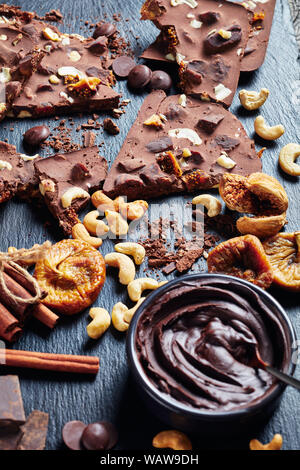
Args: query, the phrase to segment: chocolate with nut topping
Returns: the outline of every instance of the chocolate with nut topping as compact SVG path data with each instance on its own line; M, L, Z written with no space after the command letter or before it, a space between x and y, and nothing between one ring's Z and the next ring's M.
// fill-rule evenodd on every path
M127 136L118 156L113 164L104 184L104 190L111 198L122 194L130 199L148 198L176 192L190 191L208 188L218 184L222 174L227 170L215 162L225 150L233 161L237 162L233 172L244 175L261 170L261 161L256 155L253 141L249 139L242 125L237 118L219 104L202 102L191 98L174 95L167 97L165 92L156 90L147 96L140 110L137 118Z
M180 85L185 93L207 100L219 101L228 107L231 103L238 83L241 61L248 38L249 28L249 20L248 13L243 6L226 1L210 0L201 0L194 9L185 3L174 6L167 0L147 0L142 8L142 19L150 19L162 31L155 44L162 51L166 58L171 59L179 64ZM214 22L203 21L203 14L215 18ZM152 58L144 54L143 57Z
M105 159L99 155L98 147L94 146L81 149L77 151L65 154L58 154L41 160L35 164L35 168L40 184L40 189L43 194L45 202L53 216L59 220L59 224L66 235L71 234L72 226L79 222L77 213L86 206L89 200L87 196L74 199L69 207L63 207L62 202L62 196L71 188L80 188L87 192L91 192L101 188L107 172L107 163Z

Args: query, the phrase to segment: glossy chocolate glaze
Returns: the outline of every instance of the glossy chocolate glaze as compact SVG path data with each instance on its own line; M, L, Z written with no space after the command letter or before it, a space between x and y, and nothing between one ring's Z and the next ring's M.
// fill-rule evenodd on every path
M267 362L284 370L289 366L287 335L280 321L268 306L253 289L234 280L229 281L211 277L199 280L183 281L164 293L143 312L138 322L136 336L136 349L139 361L151 382L169 399L178 401L185 405L209 411L225 411L243 408L261 399L271 391L276 384L276 380L264 371L253 368L250 363L254 352L254 347L258 345L261 356Z

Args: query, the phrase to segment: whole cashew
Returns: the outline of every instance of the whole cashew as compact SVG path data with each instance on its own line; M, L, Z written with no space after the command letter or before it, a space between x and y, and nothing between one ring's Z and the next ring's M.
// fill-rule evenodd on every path
M254 128L256 133L262 138L266 140L275 140L282 136L285 132L285 128L281 125L276 125L271 127L267 126L263 117L264 116L257 116L254 122Z
M241 104L245 109L250 110L255 110L262 106L265 102L267 99L269 95L269 90L265 88L261 88L260 92L252 91L248 91L244 89L240 91L239 96L239 97Z
M104 221L100 220L98 220L99 214L98 210L96 210L88 213L84 218L83 223L90 234L94 235L99 236L103 235L109 231L109 227L106 225Z
M148 208L148 204L146 201L142 200L138 200L128 203L126 203L122 197L117 197L114 201L114 203L115 211L120 212L122 216L126 219L132 220L136 220L142 217L147 210Z
M102 239L100 238L90 236L90 234L82 223L76 223L72 228L72 237L75 239L80 239L87 242L89 244L95 248L99 248L102 244Z
M126 242L122 243L119 243L115 245L115 250L120 253L133 256L136 265L140 265L144 261L145 255L145 250L143 246L138 243L130 242Z
M222 167L227 169L231 169L235 167L237 163L228 156L229 155L221 154L219 158L216 161L216 163Z
M119 268L119 279L120 283L124 285L128 285L132 281L134 280L135 274L135 267L133 262L127 255L113 252L114 253L108 253L105 257L105 262L108 266L115 267Z
M238 219L236 223L237 228L241 234L251 234L256 236L260 238L270 237L276 235L282 228L286 222L286 213L281 214L273 216L265 217L251 217L245 216Z
M280 450L282 446L283 440L281 435L279 434L275 434L273 438L269 443L264 445L259 441L256 439L251 440L249 446L251 451L252 450Z
M117 212L109 210L105 210L105 217L106 215L107 222L112 233L118 236L126 235L128 231L129 227L125 219Z
M295 161L300 155L300 144L290 143L283 147L280 152L279 159L279 164L282 170L286 173L293 176L300 176L300 164L295 163Z
M96 308L91 308L89 312L90 317L93 319L89 324L87 327L87 333L90 338L94 339L98 339L109 327L111 322L111 318L107 310L103 308L94 307Z
M92 204L100 211L105 212L105 210L115 210L114 205L114 201L107 196L106 196L102 190L99 190L92 194L91 199Z
M214 217L220 214L220 213L222 209L222 205L220 201L215 197L209 194L203 194L193 198L192 203L192 204L196 205L200 204L204 206L208 210L207 215L210 217Z
M75 187L71 187L62 195L61 199L61 203L64 209L72 205L73 199L82 198L90 198L90 196L88 192L79 187L73 186Z
M175 450L192 450L192 445L190 439L183 433L176 430L170 430L166 431L163 431L157 434L153 439L152 443L153 447L158 448L169 448Z
M118 331L123 332L127 330L132 319L136 311L141 304L145 299L145 297L141 297L135 306L130 309L124 304L122 302L118 302L113 308L112 313L112 321L113 325Z
M128 294L131 300L134 301L138 301L141 297L143 291L146 290L153 290L157 288L158 288L158 281L154 279L145 277L146 278L139 278L132 281L128 284L127 288Z

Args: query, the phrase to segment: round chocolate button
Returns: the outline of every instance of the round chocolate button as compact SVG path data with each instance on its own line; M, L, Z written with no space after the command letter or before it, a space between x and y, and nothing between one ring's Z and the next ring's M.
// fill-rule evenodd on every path
M133 89L141 89L147 85L150 81L152 74L152 70L151 72L150 68L145 65L136 65L130 72L128 76L128 86Z
M44 141L45 141L50 134L50 129L45 125L39 125L41 126L36 126L29 129L24 133L23 139L25 144L30 147L38 147Z
M152 90L160 89L163 90L168 90L171 88L172 84L172 80L169 74L165 72L160 70L157 70L153 72L152 73L151 79L149 85Z
M74 450L82 450L81 439L83 432L86 427L86 424L80 421L70 421L64 425L62 432L62 437L65 444L69 449Z
M113 35L116 31L116 27L113 24L109 23L103 23L103 24L95 28L93 35L94 40L100 36L104 36L109 37Z
M110 436L109 431L105 425L101 422L95 422L97 423L92 423L87 426L82 434L81 441L84 447L88 450L105 450L109 444L110 440Z
M123 78L127 78L131 70L136 66L135 62L131 57L127 56L120 56L113 61L112 66L113 71L118 77Z

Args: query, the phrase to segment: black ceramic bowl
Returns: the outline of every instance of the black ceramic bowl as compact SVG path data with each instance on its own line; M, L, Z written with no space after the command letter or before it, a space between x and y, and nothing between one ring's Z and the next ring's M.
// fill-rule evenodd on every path
M209 281L213 278L225 281L229 289L234 281L242 291L245 286L255 292L263 303L275 314L279 321L286 344L285 351L285 362L284 373L294 374L295 366L291 360L293 351L292 346L296 345L296 337L291 323L287 315L279 303L270 295L258 287L246 281L224 275L196 274L184 276L169 282L151 293L141 305L135 314L129 329L127 339L127 354L131 371L141 396L152 413L169 426L184 431L208 435L236 434L253 429L265 422L274 410L285 388L284 384L277 382L261 397L244 407L227 411L209 411L184 404L171 398L166 394L162 393L149 378L139 360L136 350L136 335L140 318L149 306L155 305L161 296L184 282Z

